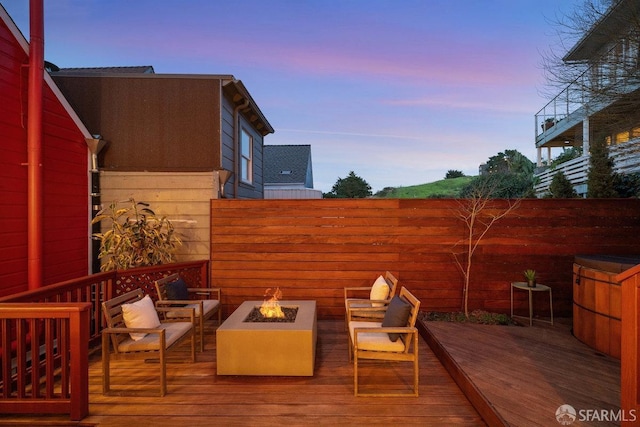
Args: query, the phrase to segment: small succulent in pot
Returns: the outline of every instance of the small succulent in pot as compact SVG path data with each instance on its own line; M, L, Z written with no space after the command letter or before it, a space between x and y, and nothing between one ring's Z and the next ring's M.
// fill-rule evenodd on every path
M535 287L536 285L536 271L531 269L529 269L524 271L524 275L527 281L528 286L531 287Z

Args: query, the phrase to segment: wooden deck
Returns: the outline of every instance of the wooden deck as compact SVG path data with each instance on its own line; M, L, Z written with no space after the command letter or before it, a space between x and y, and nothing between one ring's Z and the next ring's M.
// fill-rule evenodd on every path
M115 426L208 426L213 424L226 426L296 425L375 425L468 426L556 426L555 412L560 405L569 404L577 410L618 410L620 406L620 365L618 360L599 354L573 337L566 322L553 326L536 324L532 327L514 327L475 325L444 322L427 322L421 327L424 338L420 340L420 396L416 398L357 398L353 396L353 369L347 358L347 337L342 321L320 321L315 375L311 377L258 377L216 376L214 331L208 332L205 353L199 353L196 364L170 363L168 370L168 394L164 398L102 396L100 353L92 355L90 367L90 415L80 423L69 423L67 415L37 417L1 415L0 425ZM113 366L114 384L149 394L157 390L157 365L138 361L119 361ZM401 384L408 387L411 369L399 369L397 365L372 361L381 369L370 371L362 385ZM581 423L578 419L572 426L617 426L618 422Z
M560 321L553 326L534 323L534 327L472 325L444 322L425 322L427 333L423 336L434 346L434 350L439 357L444 357L443 364L453 369L452 374L459 381L470 380L472 384L461 388L471 388L471 394L479 392L480 405L495 409L497 415L492 425L499 425L502 420L504 425L533 427L560 425L554 415L560 405L567 404L578 410L618 411L620 407L620 364L618 360L601 354L583 344L571 335L568 323ZM571 426L617 426L620 422L581 422L577 419ZM453 360L446 361L447 356Z
M168 394L164 397L124 397L102 396L100 354L93 354L90 366L90 415L79 424L69 423L67 415L35 417L0 415L0 425L44 425L155 426L255 426L281 424L288 426L309 425L368 425L485 426L484 422L424 341L420 339L420 396L403 398L366 398L353 396L353 366L348 360L347 339L343 321L320 321L318 325L318 345L314 377L256 377L216 376L214 332L209 331L204 354L199 352L196 364L168 364ZM114 386L129 384L136 390L142 390L146 382L149 393L157 389L157 365L138 361L116 361L112 368ZM407 366L399 370L397 363L369 362L382 368L370 373L361 385L404 382L407 387L411 380L411 369Z

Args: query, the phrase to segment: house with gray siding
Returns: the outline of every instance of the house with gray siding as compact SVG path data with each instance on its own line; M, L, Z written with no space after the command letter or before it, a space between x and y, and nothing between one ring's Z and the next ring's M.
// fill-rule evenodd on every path
M56 84L92 134L97 136L106 143L98 155L101 200L104 207L115 201L131 198L149 203L156 213L170 217L184 241L178 260L209 259L210 213L210 199L221 198L263 199L264 195L263 145L265 137L274 130L243 83L232 75L156 74L150 66L138 67L113 67L93 69L51 69L50 73Z
M264 149L264 199L315 199L322 198L322 191L313 189L313 176L311 150L311 145L266 145Z

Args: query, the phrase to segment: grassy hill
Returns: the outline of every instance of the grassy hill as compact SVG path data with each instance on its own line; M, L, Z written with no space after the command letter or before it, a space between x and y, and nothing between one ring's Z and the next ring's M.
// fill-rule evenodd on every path
M430 183L412 186L392 188L387 188L374 195L381 198L443 198L458 197L462 188L476 177L465 176L463 177L441 180Z

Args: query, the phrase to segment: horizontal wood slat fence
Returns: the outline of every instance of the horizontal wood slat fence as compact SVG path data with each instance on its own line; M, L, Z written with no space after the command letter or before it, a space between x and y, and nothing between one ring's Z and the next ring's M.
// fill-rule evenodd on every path
M389 270L422 301L421 310L461 310L463 278L454 261L453 252L462 250L461 243L465 235L465 224L458 216L461 200L439 199L224 200L211 201L211 286L223 288L223 307L227 316L244 300L261 300L267 288L281 287L284 299L317 299L319 317L338 318L344 315L343 288L347 286L369 286L384 270ZM522 270L535 269L538 273L538 281L553 288L555 316L570 316L572 301L572 265L576 254L636 255L640 253L637 237L640 232L640 199L525 199L507 216L496 222L480 242L474 257L469 295L469 307L507 313L510 309L510 282L524 280ZM526 292L515 292L515 312L527 313ZM548 313L548 297L541 292L534 301L536 312ZM508 206L509 200L494 200L484 212L499 212Z

